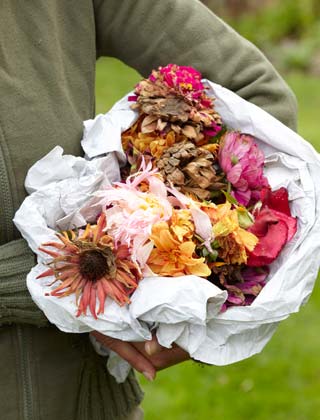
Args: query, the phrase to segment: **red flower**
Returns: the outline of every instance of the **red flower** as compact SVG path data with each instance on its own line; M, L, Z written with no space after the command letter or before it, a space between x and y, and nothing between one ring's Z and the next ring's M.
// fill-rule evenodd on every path
M249 253L247 264L249 266L262 266L270 264L276 259L287 242L291 240L297 229L297 219L291 216L288 199L288 191L283 187L273 192L268 188L263 188L260 195L261 196L262 208L254 213L255 218L255 222L248 230L260 239L253 251Z

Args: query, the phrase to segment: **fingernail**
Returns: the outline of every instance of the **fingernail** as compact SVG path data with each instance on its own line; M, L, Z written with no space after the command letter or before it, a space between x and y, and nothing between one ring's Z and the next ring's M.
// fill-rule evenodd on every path
M150 356L154 355L157 352L158 348L158 344L153 341L147 341L145 344L145 349L146 353Z
M151 382L154 380L154 375L153 375L149 372L147 371L146 371L142 372L142 373L147 380Z
M151 342L146 342L145 345L145 349L146 353L150 356L152 355Z

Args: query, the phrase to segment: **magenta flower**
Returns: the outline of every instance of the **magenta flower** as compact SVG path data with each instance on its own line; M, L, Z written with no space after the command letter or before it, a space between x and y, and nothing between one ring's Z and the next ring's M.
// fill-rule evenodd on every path
M182 93L183 97L191 91L193 99L197 99L201 96L204 91L204 87L201 81L201 73L191 67L185 66L178 66L174 64L170 64L164 67L160 67L159 72L164 78L164 82L168 84L169 87L174 88Z
M266 278L269 274L269 270L267 266L262 267L245 267L241 272L242 281L235 282L231 284L226 279L224 286L228 293L227 299L222 308L222 311L225 311L228 307L233 306L244 306L251 305L262 289L266 283Z
M174 94L187 99L188 100L201 108L209 108L213 106L212 100L206 95L204 86L201 81L202 74L190 66L181 66L174 64L168 64L167 66L161 67L157 70L153 70L149 78L151 82L156 84L160 83L164 87L168 88L168 94ZM139 84L138 86L138 92L139 90Z
M263 176L264 154L257 146L252 136L243 134L239 132L228 132L225 136L220 146L219 157L219 162L222 169L226 175L227 179L232 185L232 193L239 203L245 205L256 203L260 197L260 190L269 185L267 179Z

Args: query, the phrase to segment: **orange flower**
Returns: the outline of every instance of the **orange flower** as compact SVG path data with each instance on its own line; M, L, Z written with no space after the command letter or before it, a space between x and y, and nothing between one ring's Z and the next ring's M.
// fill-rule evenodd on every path
M104 312L105 301L108 296L122 306L130 302L129 297L136 288L141 275L137 265L131 261L128 248L122 245L115 250L112 238L103 232L106 225L105 215L103 213L98 220L97 225L93 226L88 225L82 234L72 231L57 233L60 242L49 242L38 248L54 258L49 264L50 268L37 277L55 276L53 283L60 282L59 286L50 293L52 296L63 297L75 293L78 309L77 316L85 314L88 306L94 318L97 318L96 309L96 302L99 301L98 315ZM57 251L50 250L46 247L54 247Z
M210 275L211 271L205 263L205 259L197 257L195 253L196 244L191 239L194 231L194 227L191 221L191 216L188 210L175 210L171 221L171 225L167 222L161 222L154 225L152 231L151 237L155 246L150 255L148 261L148 265L154 273L164 276L179 276L192 274L197 276L206 277Z

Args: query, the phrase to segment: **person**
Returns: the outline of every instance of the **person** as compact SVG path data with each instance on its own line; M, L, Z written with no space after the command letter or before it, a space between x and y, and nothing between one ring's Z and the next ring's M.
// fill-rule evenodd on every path
M269 112L291 128L296 129L296 103L292 92L263 55L197 0L163 0L156 2L149 0L53 0L44 2L11 0L3 0L1 4L0 25L0 186L1 195L0 208L1 223L0 236L0 372L0 406L2 419L11 420L77 420L124 419L133 414L143 396L132 371L124 384L117 384L105 369L105 360L94 351L87 334L65 334L49 323L40 309L33 303L26 287L26 277L35 262L34 256L13 225L12 217L25 197L24 181L28 168L59 143L67 154L81 155L82 121L94 117L95 100L94 89L96 59L101 56L115 56L145 76L154 68L172 62L197 68L204 76L230 89ZM164 350L159 347L155 339L148 343L136 344L120 342L94 333L98 339L128 360L137 369L151 379L155 376L156 370L186 359L188 355L179 348Z

